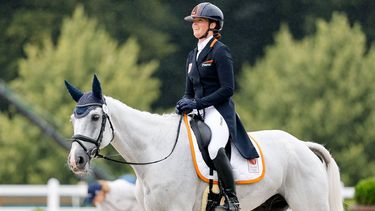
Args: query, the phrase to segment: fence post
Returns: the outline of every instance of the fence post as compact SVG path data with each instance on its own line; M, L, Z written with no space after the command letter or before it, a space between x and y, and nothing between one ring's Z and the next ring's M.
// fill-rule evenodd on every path
M59 187L59 182L57 179L53 178L52 178L48 180L48 190L47 203L47 207L48 211L58 211L59 209L60 204Z

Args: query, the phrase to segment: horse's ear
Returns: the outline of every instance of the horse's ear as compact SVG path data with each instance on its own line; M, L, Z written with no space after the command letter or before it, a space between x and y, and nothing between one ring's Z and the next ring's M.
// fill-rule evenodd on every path
M80 90L76 88L68 82L69 81L64 80L65 85L68 91L72 97L77 103L78 101L83 95L83 94Z
M102 91L101 87L100 82L97 77L96 74L94 74L92 86L92 91L95 97L99 98L97 99L102 99Z

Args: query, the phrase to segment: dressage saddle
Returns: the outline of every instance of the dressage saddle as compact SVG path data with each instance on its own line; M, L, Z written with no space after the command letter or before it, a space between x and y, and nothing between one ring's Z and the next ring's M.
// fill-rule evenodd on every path
M208 125L204 122L202 117L200 116L202 115L194 114L190 114L191 119L190 122L191 128L193 131L197 140L197 143L200 151L205 162L210 169L217 170L214 166L213 161L210 159L208 151L208 146L211 140L212 133L211 130ZM229 140L225 148L226 153L229 159L230 159L231 151L230 142Z

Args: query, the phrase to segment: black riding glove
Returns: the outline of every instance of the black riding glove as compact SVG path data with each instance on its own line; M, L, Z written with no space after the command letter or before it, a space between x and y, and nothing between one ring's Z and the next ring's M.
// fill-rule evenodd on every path
M190 113L192 110L197 108L197 104L195 100L193 99L189 99L185 98L178 102L179 108L180 110L187 113Z

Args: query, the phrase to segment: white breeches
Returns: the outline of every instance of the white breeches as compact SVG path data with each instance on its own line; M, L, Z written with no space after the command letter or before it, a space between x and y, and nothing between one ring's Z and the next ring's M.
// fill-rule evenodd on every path
M208 149L209 155L212 160L216 158L219 149L225 147L228 141L229 137L229 130L226 121L216 109L213 105L209 107L204 109L205 111L204 122L210 127L212 134L210 143L208 147Z

